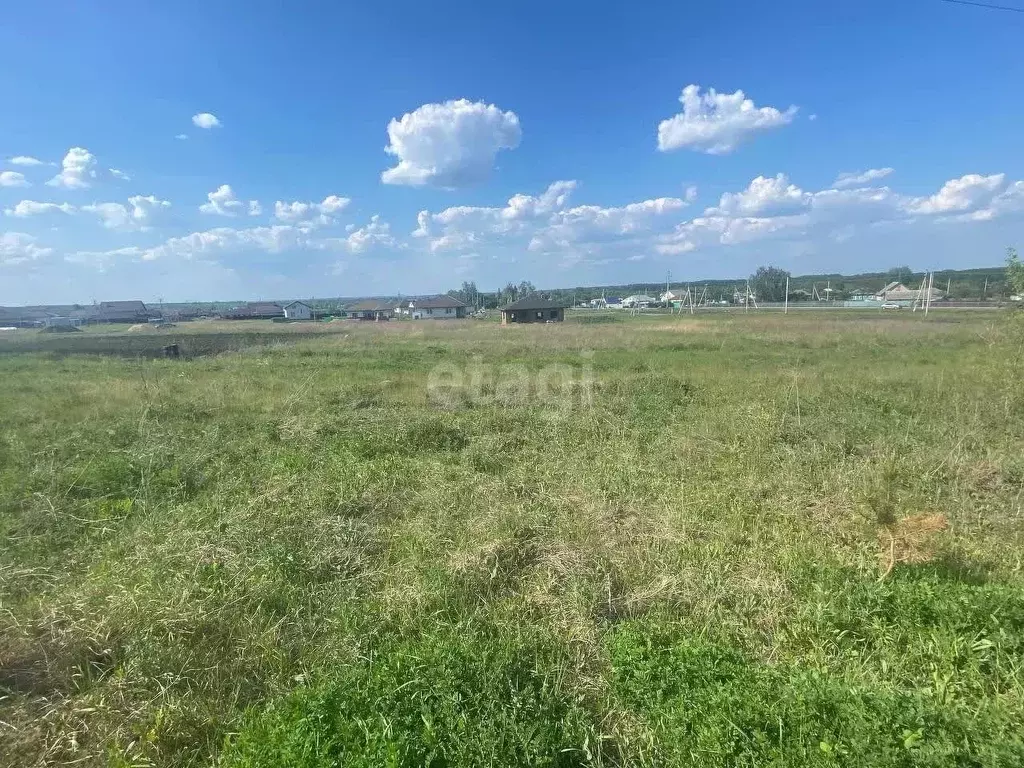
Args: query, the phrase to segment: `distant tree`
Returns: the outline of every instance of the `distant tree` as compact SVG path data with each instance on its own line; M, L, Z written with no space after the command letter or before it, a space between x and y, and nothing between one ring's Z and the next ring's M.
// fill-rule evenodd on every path
M535 286L530 282L525 280L520 282L518 289L518 294L520 298L524 298L536 292Z
M448 295L459 299L469 305L476 306L479 297L479 293L474 282L463 282L462 287L458 289L453 289L448 291Z
M772 266L761 266L750 278L750 287L758 301L775 302L785 301L787 280L790 276L788 271Z
M1016 249L1012 248L1007 248L1006 269L1008 282L1013 295L1021 296L1024 295L1024 263L1021 262Z
M909 266L897 266L888 270L886 274L886 284L893 282L897 282L907 284L913 280L913 272Z
M501 292L500 299L501 304L507 304L516 301L518 297L518 287L513 283L509 282Z

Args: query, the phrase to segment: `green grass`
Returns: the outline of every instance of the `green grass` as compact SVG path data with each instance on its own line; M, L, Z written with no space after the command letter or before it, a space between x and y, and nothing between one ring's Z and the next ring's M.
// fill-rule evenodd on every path
M115 766L627 766L751 765L1014 766L1024 762L1024 603L1020 558L1024 539L1024 367L1020 331L996 313L880 316L855 313L617 318L615 322L503 328L493 323L333 323L310 329L254 323L200 323L162 330L91 329L67 337L20 332L0 342L0 764ZM905 551L896 547L900 521L924 514L947 524ZM438 365L456 366L475 393L429 391ZM187 359L149 359L146 350L177 341ZM536 398L537 380L548 380L550 398ZM525 372L527 391L509 384Z

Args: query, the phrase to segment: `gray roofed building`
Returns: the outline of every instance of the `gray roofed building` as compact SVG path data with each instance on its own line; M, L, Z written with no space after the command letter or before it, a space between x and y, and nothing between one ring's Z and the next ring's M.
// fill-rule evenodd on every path
M101 302L97 308L95 316L95 321L111 323L126 322L136 323L148 321L150 313L143 301L132 300L130 301L117 301Z
M459 299L448 295L439 295L437 296L416 299L412 299L411 303L415 308L426 309L437 309L465 307L468 305Z
M502 326L514 323L559 322L564 321L564 313L570 302L533 296L520 299L500 308Z
M395 301L390 301L378 299L366 299L347 306L345 311L351 317L366 320L383 320L390 319L394 314L399 303Z
M281 306L274 302L248 302L243 305L227 310L222 313L222 317L230 319L262 319L280 317L284 317L284 312Z

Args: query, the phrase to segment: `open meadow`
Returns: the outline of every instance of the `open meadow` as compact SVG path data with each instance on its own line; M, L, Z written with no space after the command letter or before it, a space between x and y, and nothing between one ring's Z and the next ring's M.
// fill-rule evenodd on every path
M1019 766L1024 764L1024 366L1020 334L1003 313L850 312L669 317L575 316L563 324L503 327L488 321L286 324L200 322L167 329L91 329L75 334L10 333L0 346L0 765L21 766L536 766ZM161 346L179 343L181 359L158 359Z

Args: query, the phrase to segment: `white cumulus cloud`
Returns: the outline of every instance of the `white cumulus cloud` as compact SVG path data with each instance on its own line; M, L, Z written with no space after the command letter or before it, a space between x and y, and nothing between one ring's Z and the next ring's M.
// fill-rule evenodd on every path
M258 227L247 229L237 229L222 227L172 238L157 246L143 250L141 258L146 261L171 258L181 258L187 260L215 261L219 255L257 251L275 254L314 247L307 230L289 225L277 225L269 227Z
M389 143L385 151L398 159L398 165L383 172L381 178L384 183L415 186L430 185L445 188L453 188L472 184L486 179L493 169L498 151L518 148L522 133L517 115L511 111L503 111L495 105L462 100L425 104L398 119L392 119L387 126Z
M811 196L789 181L785 175L780 173L773 178L759 176L752 180L746 189L738 193L726 193L721 196L719 206L707 210L710 215L719 214L733 215L740 214L747 216L764 215L778 215L796 213L810 205Z
M206 214L226 216L232 217L240 214L247 209L250 215L258 215L262 212L262 208L258 201L252 200L246 202L237 198L230 185L222 184L214 191L207 194L208 202L199 206L199 211Z
M923 226L930 222L980 222L1024 212L1024 180L1007 184L1005 174L980 175L971 174L945 182L934 195L915 197L896 192L887 187L862 186L860 181L850 188L804 191L780 174L773 178L757 177L743 191L723 194L718 205L706 209L701 216L679 223L672 232L659 238L656 250L665 255L682 254L706 247L721 245L730 246L773 238L781 238L808 243L850 239L857 231L882 226Z
M170 202L158 199L154 195L129 197L127 205L114 202L108 202L96 203L81 207L81 211L99 216L105 228L120 230L143 230L147 229L156 211L171 207Z
M25 187L29 185L23 173L12 171L4 171L0 173L0 187Z
M71 147L63 159L61 172L52 178L47 184L68 189L81 189L88 188L91 184L90 180L96 176L95 168L96 162L95 157L86 149L79 147Z
M126 181L131 181L131 177L124 172L118 169L114 168L110 168L109 171L111 175L115 178Z
M44 162L32 156L19 156L11 157L10 163L14 165L31 167L32 166L44 165Z
M25 218L48 213L59 212L67 214L75 213L76 208L68 203L59 204L50 202L41 202L30 200L22 200L12 207L5 210L5 215L20 218Z
M391 233L389 224L381 219L379 215L373 215L367 225L352 232L346 239L348 249L353 253L362 253L374 248L380 247L391 248L397 247L398 243Z
M683 112L661 122L658 127L658 149L664 152L685 148L710 154L725 154L731 152L741 143L758 133L790 124L799 108L792 106L783 111L771 106L758 108L740 89L731 94L717 92L711 87L702 95L700 86L691 84L684 88L680 97Z
M894 168L886 167L885 168L871 169L861 172L850 172L840 173L833 183L833 187L839 189L853 187L863 186L886 177L894 172Z
M51 254L54 249L46 247L39 246L36 238L28 234L16 232L6 232L0 235L0 266L12 266L42 258Z
M688 200L677 198L657 198L615 206L583 205L569 206L569 199L578 186L576 181L555 181L539 195L516 194L500 207L454 206L435 214L425 211L419 212L413 237L425 240L426 248L432 253L453 253L460 256L469 253L488 253L494 250L527 251L556 256L565 264L611 258L613 253L628 253L647 247L655 235L667 233L679 221L678 213L688 205Z
M975 174L969 174L957 179L947 181L936 194L929 197L916 199L909 203L907 208L911 213L922 214L935 214L968 213L987 207L1005 186L1005 173L986 176Z
M211 129L215 127L220 127L221 123L217 117L211 113L206 112L202 113L199 113L192 116L192 123L197 127L204 129Z
M344 210L351 202L349 198L345 198L334 195L330 195L319 203L298 201L287 202L283 201L276 201L274 205L274 215L278 220L291 223L308 222L319 217L319 223L326 224L333 223L331 216Z

